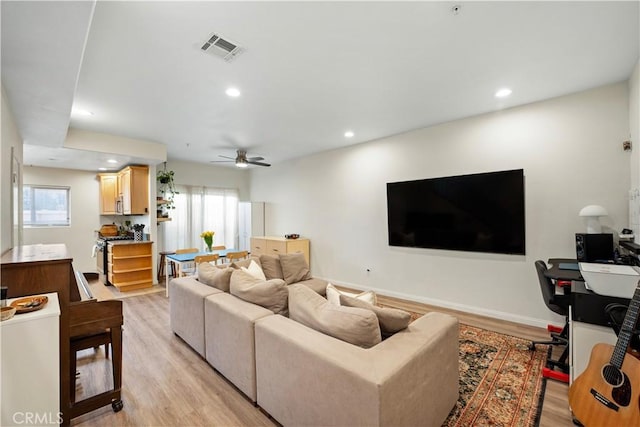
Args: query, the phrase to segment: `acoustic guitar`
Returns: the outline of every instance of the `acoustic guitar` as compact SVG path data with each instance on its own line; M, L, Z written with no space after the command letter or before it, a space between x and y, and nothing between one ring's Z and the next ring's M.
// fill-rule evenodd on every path
M572 384L569 391L569 402L575 418L586 427L595 426L599 427L604 426L640 426L640 361L626 352L640 311L640 281L639 281L621 327L615 347L604 343L597 344L593 347L587 368Z

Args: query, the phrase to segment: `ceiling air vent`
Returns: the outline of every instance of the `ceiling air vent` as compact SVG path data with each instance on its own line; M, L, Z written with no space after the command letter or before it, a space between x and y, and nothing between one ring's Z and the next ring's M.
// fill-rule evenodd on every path
M225 39L214 33L209 38L201 47L202 52L203 51L222 58L226 61L230 61L242 51L242 48L235 43L227 39Z

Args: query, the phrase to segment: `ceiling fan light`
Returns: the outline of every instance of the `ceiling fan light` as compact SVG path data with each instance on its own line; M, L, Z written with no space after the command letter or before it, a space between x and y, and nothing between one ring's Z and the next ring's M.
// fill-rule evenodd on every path
M248 163L246 161L242 160L237 160L239 161L236 161L235 165L240 168L244 168L248 167Z

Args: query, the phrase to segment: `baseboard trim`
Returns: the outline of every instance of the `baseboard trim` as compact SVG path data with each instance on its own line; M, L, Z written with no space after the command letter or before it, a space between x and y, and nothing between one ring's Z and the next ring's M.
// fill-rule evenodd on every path
M340 281L329 278L319 277L336 285L357 290L372 290L378 294L391 297L445 308L472 314L515 323L542 328L546 328L549 320L533 318L495 310L490 310L468 305L454 303L447 301L419 296L372 287L364 287L361 285Z

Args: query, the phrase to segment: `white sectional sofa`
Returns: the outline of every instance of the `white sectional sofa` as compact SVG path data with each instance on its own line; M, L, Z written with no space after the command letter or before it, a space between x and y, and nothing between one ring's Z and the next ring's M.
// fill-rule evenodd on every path
M252 401L256 403L283 425L391 425L396 426L441 425L458 399L458 322L454 317L439 313L430 313L413 322L405 329L368 349L362 348L325 334L272 311L205 284L192 277L171 280L169 289L172 330L204 358ZM319 279L313 279L311 289L322 290Z

